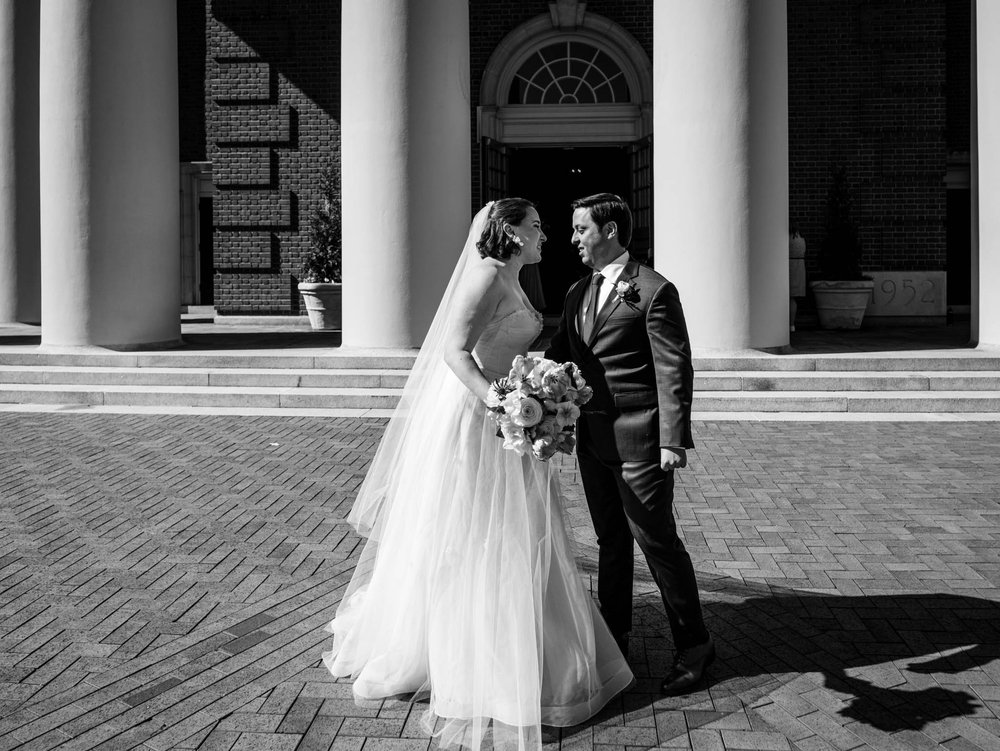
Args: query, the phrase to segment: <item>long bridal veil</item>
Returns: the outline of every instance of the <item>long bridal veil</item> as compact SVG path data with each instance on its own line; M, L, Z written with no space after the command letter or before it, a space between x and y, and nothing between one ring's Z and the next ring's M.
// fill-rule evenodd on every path
M486 225L493 202L489 202L474 217L463 249L410 373L397 406L391 418L347 520L360 535L376 540L380 538L380 526L386 518L392 501L399 496L399 483L406 476L400 456L419 456L421 443L440 421L442 416L453 409L464 394L464 388L444 362L444 344L453 304L462 278L473 263L480 260L476 245Z

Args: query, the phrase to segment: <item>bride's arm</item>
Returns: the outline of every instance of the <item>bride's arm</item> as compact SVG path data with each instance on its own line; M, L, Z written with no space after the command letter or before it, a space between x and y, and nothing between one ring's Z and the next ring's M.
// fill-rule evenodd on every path
M472 351L485 328L496 311L502 297L502 290L498 276L498 268L489 264L485 264L471 272L459 289L449 332L445 345L444 360L459 379L473 394L485 402L490 384L473 358Z

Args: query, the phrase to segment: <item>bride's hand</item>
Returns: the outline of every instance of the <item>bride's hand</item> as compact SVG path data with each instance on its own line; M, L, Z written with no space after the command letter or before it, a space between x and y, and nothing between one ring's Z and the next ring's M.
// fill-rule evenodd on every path
M500 389L500 384L499 380L495 380L490 383L484 402L487 408L494 410L499 407L503 399Z

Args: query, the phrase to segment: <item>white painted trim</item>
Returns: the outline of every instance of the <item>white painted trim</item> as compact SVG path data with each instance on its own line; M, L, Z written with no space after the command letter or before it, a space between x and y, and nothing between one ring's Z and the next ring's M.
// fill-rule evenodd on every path
M606 143L638 140L652 133L652 63L638 42L621 26L607 18L587 12L580 27L570 31L554 26L550 14L537 16L514 30L504 38L491 55L483 75L478 112L479 138L488 137L503 143L537 144L550 143ZM507 97L516 72L528 57L543 47L556 41L581 41L601 49L619 65L628 84L632 102L628 104L581 105L507 105Z
M607 104L603 105L509 105L504 107L479 108L480 134L499 142L511 144L540 144L553 143L580 144L597 144L630 142L642 138L651 127L651 109L629 104Z
M180 173L180 237L181 305L200 305L200 220L199 198L214 196L214 185L212 181L212 162L182 162Z

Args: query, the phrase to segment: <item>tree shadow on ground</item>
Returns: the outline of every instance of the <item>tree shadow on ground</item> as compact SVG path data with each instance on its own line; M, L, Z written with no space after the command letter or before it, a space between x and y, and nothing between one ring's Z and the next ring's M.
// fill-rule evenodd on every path
M778 672L822 672L826 688L851 697L838 713L887 732L922 728L943 718L972 714L978 705L977 696L958 687L969 680L951 676L984 666L1000 656L1000 605L990 600L948 593L928 593L851 596L824 595L775 589L765 595L751 595L737 603L709 602L706 613L724 646L715 681L725 681L726 671L739 678Z
M939 720L981 713L982 702L969 686L996 683L991 676L974 673L1000 657L1000 603L977 597L946 593L908 593L861 596L830 595L745 584L724 577L712 578L699 575L707 624L717 643L718 658L702 691L676 699L676 709L703 709L711 703L729 707L749 705L803 674L822 674L823 685L841 698L839 704L831 696L825 709L887 733L922 729ZM637 710L662 698L653 692L672 661L670 638L659 597L651 594L637 597L633 643L642 647L632 661L638 676L648 669L648 678L622 698L628 709ZM611 716L604 711L584 727L605 721Z

